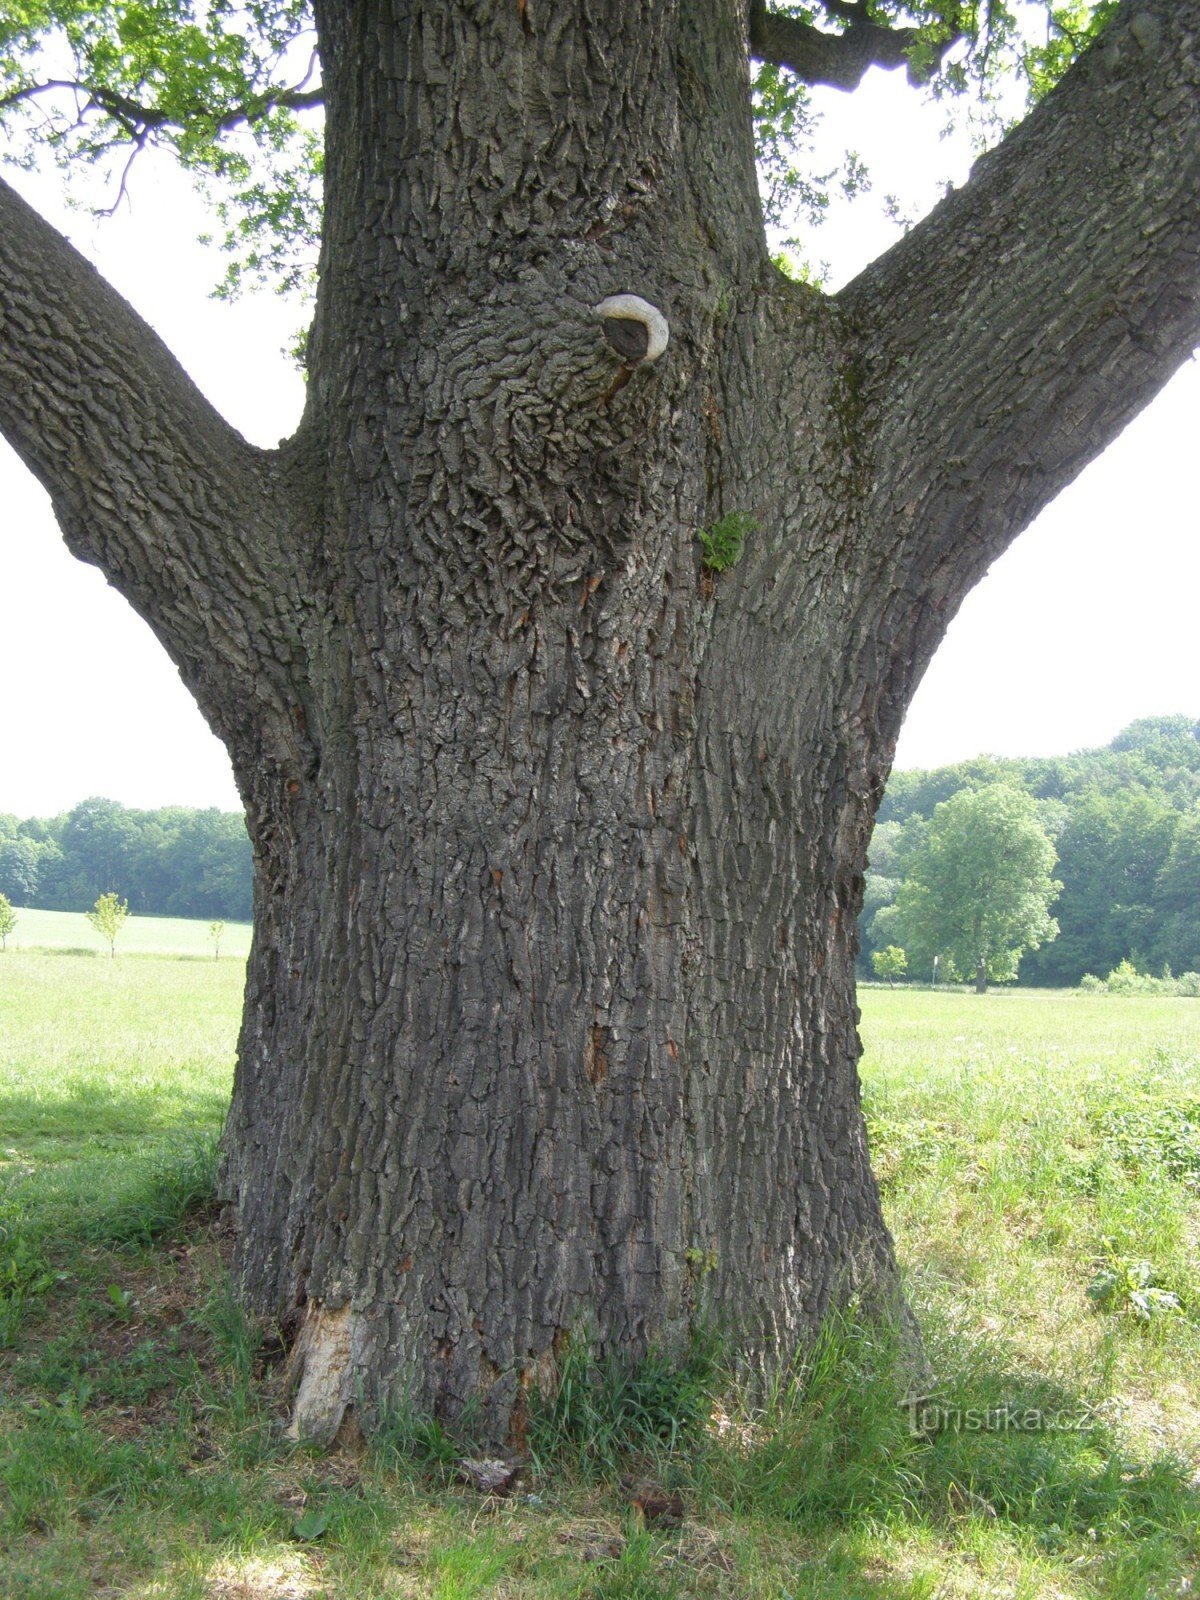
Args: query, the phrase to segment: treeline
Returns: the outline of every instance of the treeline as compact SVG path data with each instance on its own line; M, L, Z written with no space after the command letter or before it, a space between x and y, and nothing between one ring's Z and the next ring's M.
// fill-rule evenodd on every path
M103 894L117 892L133 912L236 921L249 920L252 914L252 861L250 844L241 815L211 809L167 808L134 811L108 799L91 798L58 817L23 819L0 813L0 891L15 905L54 910L86 910Z
M1139 719L1103 748L1063 757L1016 759L981 758L931 771L896 772L890 779L872 842L862 923L864 971L871 972L871 954L895 943L893 905L936 806L960 791L1000 782L1018 785L1031 796L1058 855L1054 875L1063 887L1051 909L1059 925L1058 937L1027 953L1020 962L1020 982L1036 986L1076 985L1088 973L1103 978L1126 961L1137 973L1200 972L1200 725L1186 715Z
M1102 979L1126 962L1139 974L1200 972L1200 724L1185 716L1143 718L1126 728L1108 747L1063 757L1014 759L984 757L932 771L894 772L889 782L871 845L862 927L862 967L870 975L872 954L897 942L893 906L937 806L959 792L1001 782L1018 785L1031 796L1059 857L1053 871L1063 890L1051 908L1059 926L1058 937L1023 955L1020 982L1045 986L1076 985L1088 972ZM23 819L0 813L0 890L15 906L84 911L102 894L116 892L135 912L238 921L252 917L252 853L241 815L177 807L135 811L108 799L91 798L59 817Z

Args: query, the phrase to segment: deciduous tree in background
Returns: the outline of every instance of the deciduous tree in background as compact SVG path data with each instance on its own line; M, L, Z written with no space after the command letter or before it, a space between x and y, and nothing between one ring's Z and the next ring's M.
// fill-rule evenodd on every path
M6 895L0 892L0 950L5 950L7 937L15 930L18 922L18 917Z
M930 964L935 956L948 957L960 972L974 972L977 992L985 992L989 980L1007 981L1015 978L1022 953L1056 937L1058 927L1048 909L1062 886L1051 877L1057 855L1029 794L1013 786L997 783L973 790L965 789L935 808L932 820L910 862L907 876L895 903L895 925L903 931L907 947L919 963Z
M1166 951L1174 962L1176 971L1200 971L1200 809L1183 818L1174 837L1168 857L1160 873L1157 888L1158 902L1166 922L1155 955L1161 963Z
M280 145L294 110L324 100L326 199L305 419L278 450L252 449L215 413L136 314L9 188L0 189L0 424L51 494L65 538L148 618L232 756L256 857L255 938L223 1175L242 1299L296 1339L296 1429L328 1438L348 1405L398 1396L451 1417L470 1401L494 1435L507 1433L575 1330L629 1357L707 1317L767 1362L801 1342L854 1284L886 1293L895 1277L859 1112L853 969L866 847L906 705L959 602L1001 550L1162 385L1198 339L1196 102L1200 0L1122 0L1101 40L954 195L837 296L786 280L770 264L755 180L750 65L851 88L871 62L932 72L967 7L914 4L915 33L892 4L834 0L786 14L743 1L378 1L314 6L321 83L269 78L305 8L283 1L242 11L217 3L159 42L162 8L64 5L79 92L58 125L61 147L171 138L201 165L236 123ZM9 108L55 104L33 57L9 75ZM744 528L736 566L706 568L702 535ZM303 184L268 205L293 239L304 228ZM17 42L56 8L36 6L5 22Z
M902 978L906 975L908 966L906 950L894 945L888 945L884 949L875 951L872 956L872 964L876 976L885 980L893 987L896 977Z
M1066 756L1000 760L986 756L934 771L892 773L872 838L861 922L867 953L898 941L894 901L935 806L961 789L1001 781L1023 788L1038 802L1038 813L1059 852L1056 875L1064 885L1054 910L1061 929L1056 939L1021 959L1021 981L1039 986L1075 985L1085 972L1106 973L1124 956L1158 972L1169 965L1177 974L1200 966L1200 923L1193 909L1200 904L1200 875L1190 841L1200 812L1200 747L1193 716L1141 718L1104 747Z
M122 901L114 891L98 897L92 910L84 914L93 928L109 945L111 958L115 958L115 943L129 914L127 902Z
M1158 886L1179 822L1178 813L1159 796L1128 790L1090 795L1073 810L1058 841L1060 875L1068 892L1061 921L1062 952L1051 950L1040 961L1055 982L1074 976L1080 967L1104 973L1129 956L1148 957L1157 913Z
M38 883L39 849L33 840L22 838L12 838L0 841L0 883L5 894L16 897L23 906L35 903Z

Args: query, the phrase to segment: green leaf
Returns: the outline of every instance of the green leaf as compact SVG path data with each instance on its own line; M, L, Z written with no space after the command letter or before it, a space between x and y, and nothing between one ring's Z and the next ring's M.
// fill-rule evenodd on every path
M314 1508L303 1513L293 1524L292 1536L297 1540L303 1542L315 1542L325 1534L329 1523L329 1513L327 1508Z
M106 1292L110 1301L122 1318L127 1319L131 1316L134 1303L132 1294L128 1291L115 1284L110 1283L106 1287Z

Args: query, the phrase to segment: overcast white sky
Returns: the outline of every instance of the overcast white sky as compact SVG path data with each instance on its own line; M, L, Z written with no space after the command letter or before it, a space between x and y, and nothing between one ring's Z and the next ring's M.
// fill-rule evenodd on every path
M1115 445L1043 514L968 598L919 691L902 734L898 766L932 766L978 754L1050 754L1103 743L1136 716L1183 711L1200 718L1200 653L1197 648L1200 547L1196 486L1200 423L1200 364L1193 359ZM45 816L99 793L132 805L239 806L227 761L150 632L98 574L66 555L41 489L0 442L0 811ZM204 221L168 164L144 157L132 173L131 203L111 222L63 211L54 181L19 176L21 190L60 225L158 330L222 413L256 443L271 445L292 431L302 403L302 382L279 352L296 330L296 311L269 295L231 307L206 298L220 265L193 241ZM899 74L873 73L869 97L824 96L830 144L858 148L873 170L876 195L893 192L927 205L946 176L962 177L962 158L938 140L939 112L913 123L914 97ZM897 237L869 201L842 208L812 239L810 255L831 261L836 286Z

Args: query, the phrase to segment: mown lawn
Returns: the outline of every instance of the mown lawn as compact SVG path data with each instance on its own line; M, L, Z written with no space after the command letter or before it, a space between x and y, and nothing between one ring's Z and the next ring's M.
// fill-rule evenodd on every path
M215 1138L229 1086L240 999L241 964L133 958L113 962L9 950L0 967L0 1594L50 1600L116 1595L204 1600L490 1596L633 1600L720 1596L773 1600L916 1600L920 1597L1168 1596L1200 1591L1200 1001L870 990L864 994L865 1096L881 1185L936 1379L920 1409L900 1406L905 1381L886 1330L837 1327L765 1412L749 1410L702 1350L682 1372L652 1363L631 1378L573 1362L570 1386L534 1420L531 1469L514 1497L490 1501L454 1481L461 1444L424 1419L398 1414L372 1448L322 1459L282 1440L278 1349L269 1332L244 1325L223 1277L227 1245L209 1205ZM622 1472L682 1496L681 1528L641 1520ZM684 1425L674 1449L660 1437L670 1416Z

